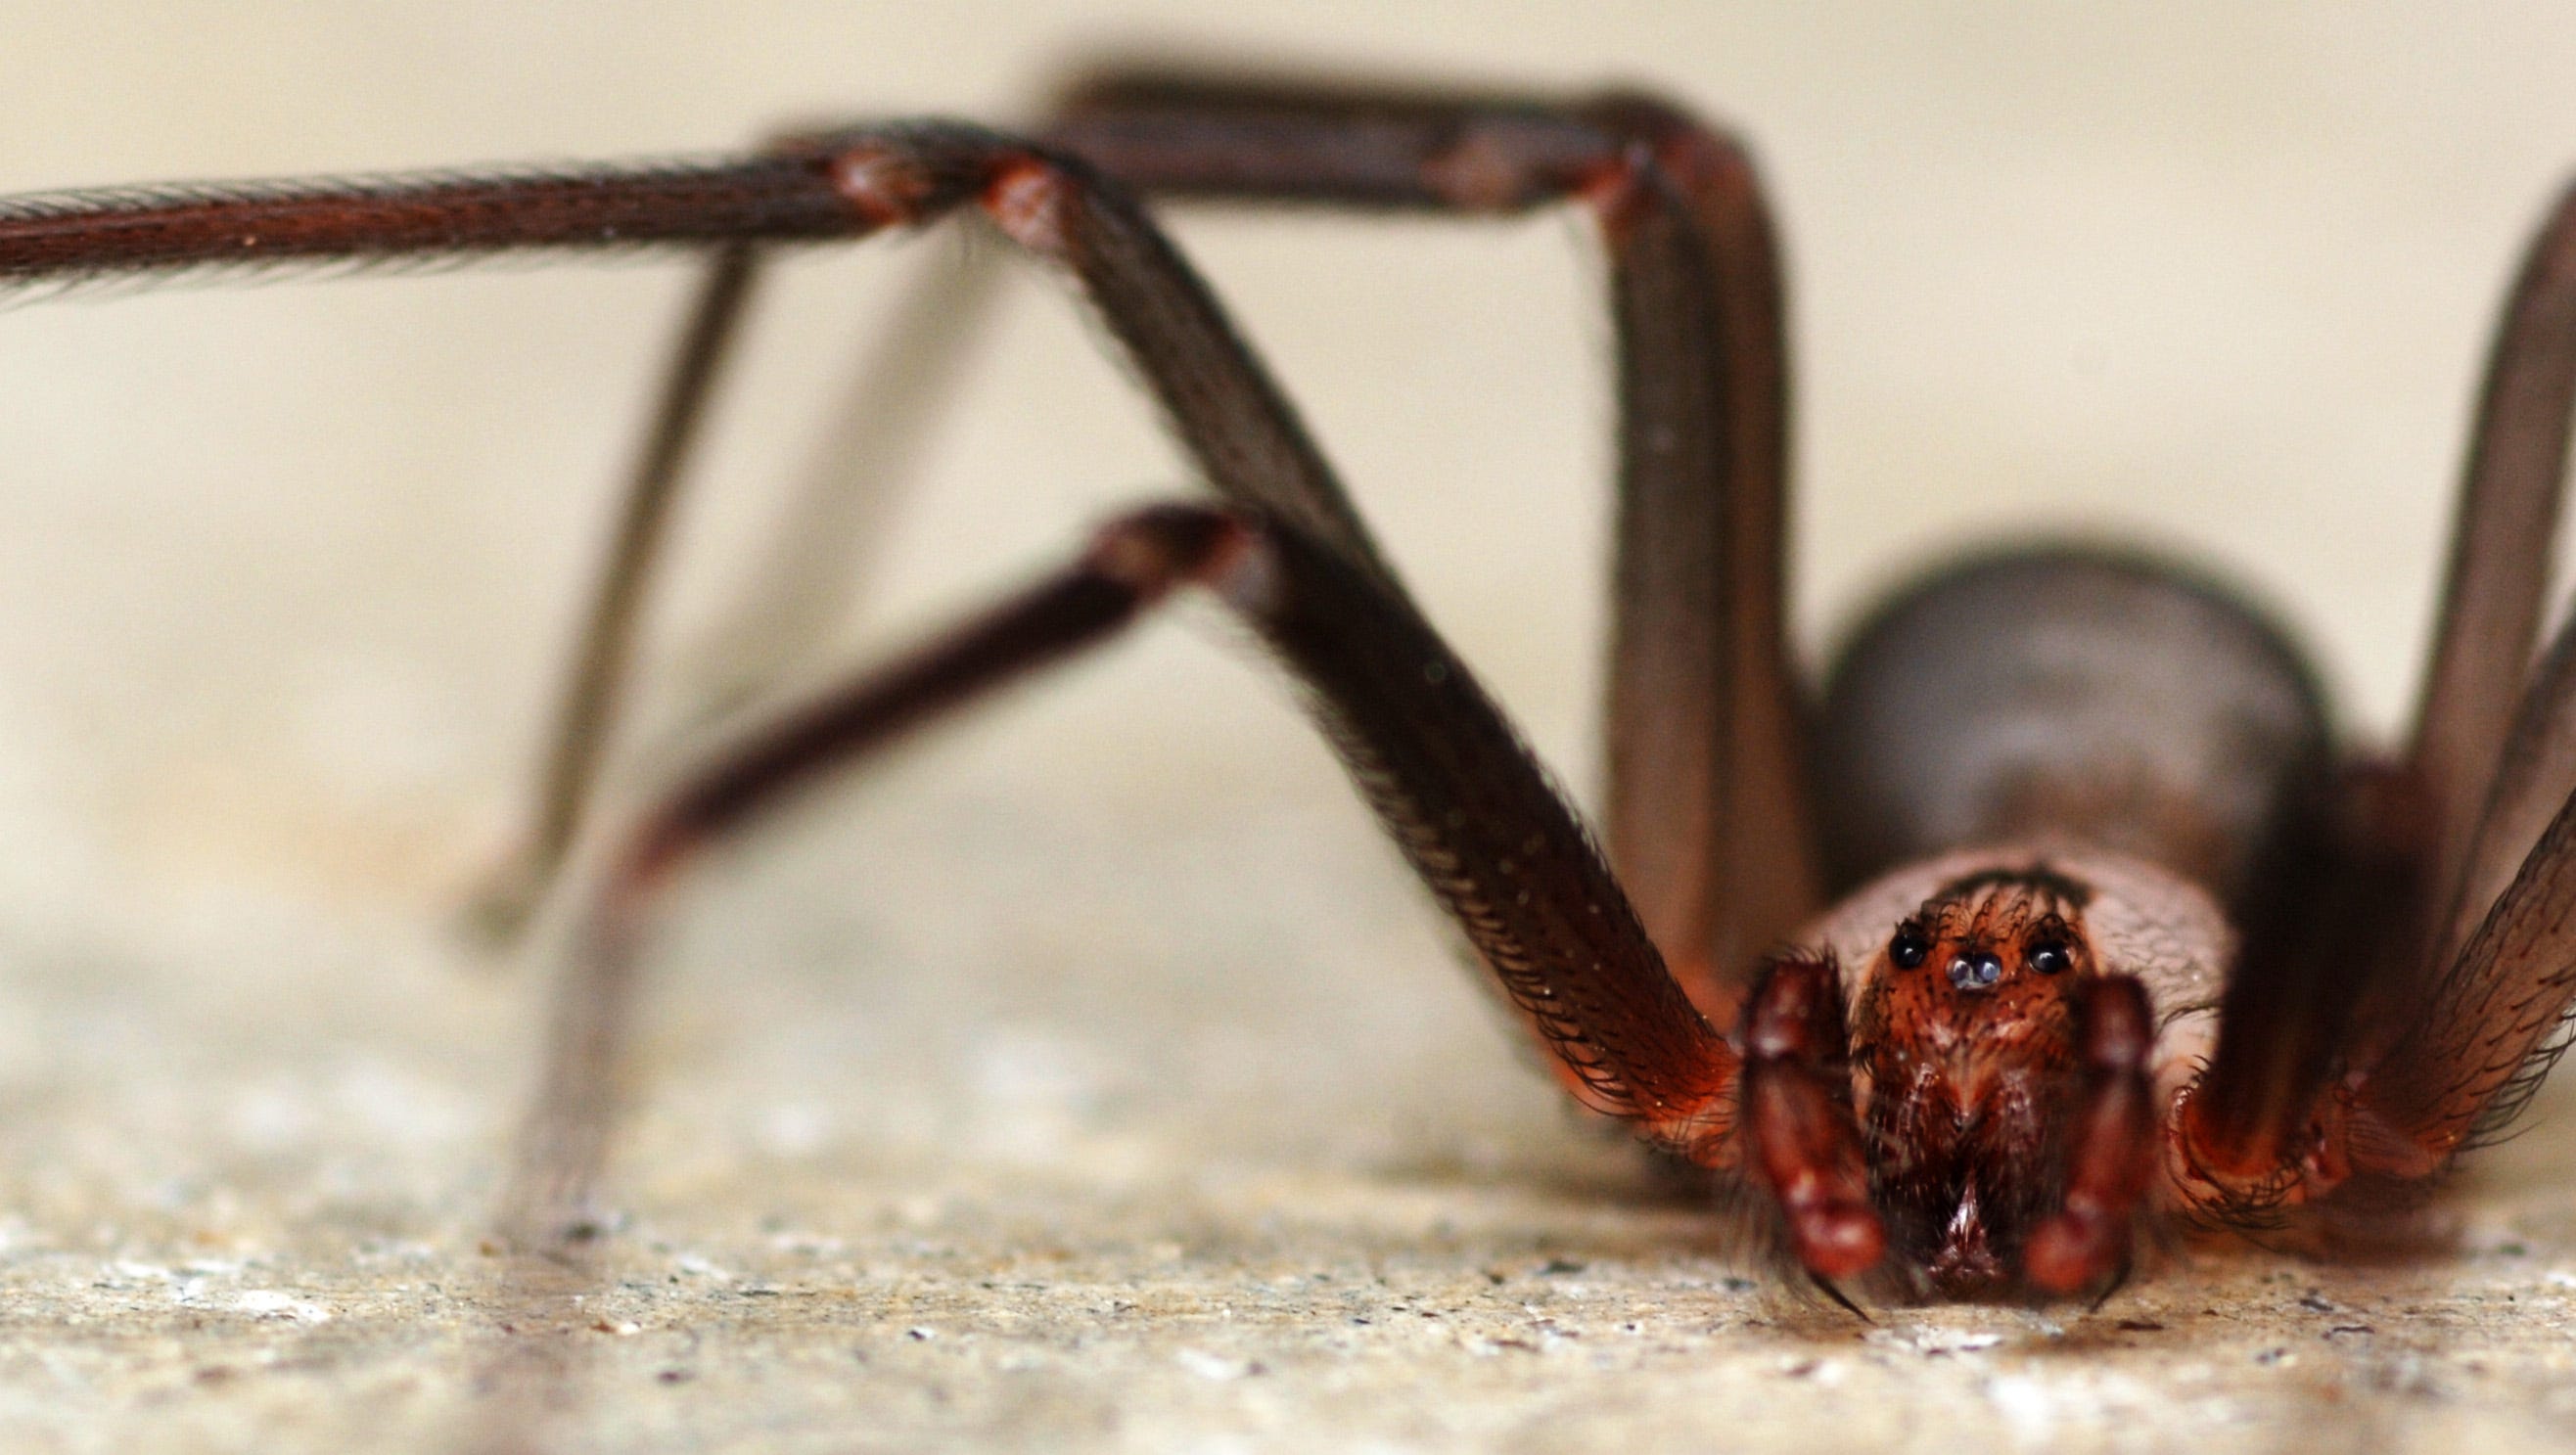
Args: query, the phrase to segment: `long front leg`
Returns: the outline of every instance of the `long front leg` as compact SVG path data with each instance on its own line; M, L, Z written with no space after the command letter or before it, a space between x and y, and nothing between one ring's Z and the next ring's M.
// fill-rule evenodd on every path
M1770 221L1749 158L1732 139L1665 105L1625 95L1580 102L1113 71L1074 88L1046 136L1150 195L1192 200L1300 202L1349 208L1495 214L1580 198L1600 220L1609 255L1618 356L1620 468L1607 731L1609 852L1656 941L1704 1010L1729 1022L1766 949L1808 918L1820 903L1820 876L1804 773L1796 684L1785 644L1786 373L1781 295Z
M1214 508L1172 505L1128 516L1105 530L1077 563L900 661L819 699L719 756L660 802L626 838L594 902L585 942L559 993L542 1087L505 1200L505 1227L524 1247L569 1249L607 1149L636 994L636 948L676 870L830 770L851 764L1018 679L1107 639L1178 586L1201 585L1247 622L1298 679L1323 730L1397 844L1590 1106L1632 1122L1646 1138L1707 1165L1728 1160L1738 1057L1683 995L1578 821L1480 686L1419 615L1369 570L1293 526Z
M1781 298L1770 223L1749 160L1734 142L1666 106L1624 96L1582 103L1451 97L1411 89L1335 89L1151 74L1107 74L1073 90L1043 140L1089 160L1139 192L1174 198L1498 214L1580 196L1600 218L1609 245L1619 356L1621 462L1607 732L1609 849L1656 940L1703 1008L1729 1021L1762 950L1812 914L1821 894L1783 619L1786 395ZM1384 572L1376 549L1279 397L1189 295L1196 289L1143 218L1121 218L1068 261L1221 495L1270 508ZM612 587L643 580L668 481L639 473L554 749L524 892L532 894L560 863L590 788L617 676L601 672L635 606ZM655 427L660 439L695 417L713 374L681 366ZM1248 463L1276 487L1234 481ZM710 300L689 337L711 328Z
M2526 253L2494 341L2462 484L2440 624L2408 757L2398 772L2357 774L2301 877L2252 931L2222 1009L2222 1041L2181 1117L2183 1176L2205 1187L2221 1216L2322 1193L2355 1172L2409 1178L2432 1174L2480 1132L2510 1118L2548 1067L2554 1033L2575 990L2576 935L2559 922L2576 896L2576 830L2565 823L2576 781L2576 634L2563 629L2535 678L2531 666L2562 497L2576 393L2576 188L2556 203Z
M860 126L781 140L774 151L828 157L829 178L869 229L933 223L972 203L1028 252L1069 270L1210 486L1224 499L1272 513L1323 540L1393 586L1395 576L1282 391L1270 380L1179 252L1125 192L1070 156L1002 135L951 125ZM484 922L504 932L519 922L559 870L594 792L599 764L631 658L635 623L671 518L683 461L742 315L754 258L739 246L720 253L699 296L653 416L645 450L625 490L601 585L594 593L540 778L533 832L481 905Z
M2514 722L2471 854L2470 893L2486 890L2498 865L2513 864L2512 876L2486 904L2460 905L2456 948L2384 1033L2384 1043L2353 1076L2347 1099L2351 1161L2363 1170L2400 1175L2428 1174L2482 1135L2494 1133L2523 1108L2565 1043L2562 1031L2576 992L2576 618L2560 628Z
M1273 514L1342 552L1394 589L1394 577L1284 396L1250 355L1203 284L1131 198L1079 160L1000 134L950 122L859 126L783 138L758 155L693 162L74 193L0 205L0 288L69 285L104 275L173 275L196 269L490 256L537 249L602 251L660 245L712 246L718 252L637 474L585 654L591 687L575 692L556 750L563 782L586 781L624 656L624 640L704 397L739 316L757 243L848 238L931 222L975 206L1026 249L1074 274L1209 482L1226 499ZM556 805L545 839L567 838L572 808Z
M2430 809L2423 963L2446 964L2513 872L2514 856L2470 862L2481 818L2538 640L2569 456L2571 418L2576 416L2576 186L2557 201L2526 254L2496 332L2470 443L2433 653L2426 672L2408 761Z

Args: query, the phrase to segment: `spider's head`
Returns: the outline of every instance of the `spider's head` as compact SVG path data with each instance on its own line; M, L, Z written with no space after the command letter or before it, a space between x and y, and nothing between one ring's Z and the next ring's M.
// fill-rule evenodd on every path
M2075 1029L2068 988L2097 969L2097 955L2083 920L2090 887L2042 864L2024 869L1985 870L1948 882L1892 928L1870 966L1857 1004L1852 1036L1874 1195L1896 1250L1922 1269L1944 1296L1986 1296L2017 1285L2021 1241L2057 1198L2062 1125L2075 1087Z
M1962 1062L1981 1061L2044 1026L2064 1023L2067 984L2095 969L2095 956L2080 913L2090 894L2088 887L2050 869L1982 871L1944 885L1916 910L1894 926L1869 977L1889 1034L1910 1038L1924 1051Z

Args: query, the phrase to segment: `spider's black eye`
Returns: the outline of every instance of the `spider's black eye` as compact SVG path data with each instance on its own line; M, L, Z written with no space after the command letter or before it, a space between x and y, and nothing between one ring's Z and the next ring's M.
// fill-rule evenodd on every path
M2026 955L2026 963L2030 969L2045 975L2056 975L2071 968L2072 959L2066 946L2053 942L2045 942L2032 948Z
M1930 948L1929 940L1919 927L1908 923L1900 926L1889 944L1889 954L1894 963L1901 969L1913 969L1923 965Z

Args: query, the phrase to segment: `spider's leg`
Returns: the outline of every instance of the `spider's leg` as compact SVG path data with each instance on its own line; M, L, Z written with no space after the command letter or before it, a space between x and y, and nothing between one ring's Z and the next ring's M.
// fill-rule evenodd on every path
M2511 1111L2567 1001L2551 933L2530 918L2551 901L2555 859L2544 834L2576 780L2576 651L2563 634L2537 681L2530 674L2576 406L2576 188L2561 197L2527 252L2492 347L2458 509L2440 624L2407 761L2397 774L2356 773L2299 883L2286 885L2276 913L2255 923L2224 1002L2219 1052L2192 1092L2178 1131L2184 1163L2235 1199L2311 1195L2355 1171L2417 1177L2440 1167L2481 1122Z
M1114 70L1074 88L1046 136L1151 196L1196 201L1294 202L1358 209L1501 215L1580 198L1600 219L1611 266L1621 424L1614 637L1608 671L1606 838L1611 859L1678 976L1712 1017L1730 1022L1766 949L1786 937L1822 903L1795 688L1783 627L1787 394L1782 299L1771 225L1752 164L1739 143L1668 105L1623 94L1580 100Z
M1886 1230L1872 1205L1865 1148L1852 1106L1840 972L1831 957L1788 956L1773 959L1746 1002L1740 1111L1745 1164L1780 1208L1796 1256L1818 1285L1846 1308L1853 1308L1831 1281L1862 1272L1877 1263L1886 1249Z
M641 447L620 491L599 577L593 586L532 793L531 827L469 904L468 920L479 935L499 942L515 938L551 888L587 822L633 669L639 628L676 514L687 460L738 338L762 258L746 246L721 248L710 261L652 405ZM908 297L821 450L768 558L751 576L763 589L744 598L735 619L706 634L701 711L713 716L753 696L844 612L866 577L860 559L888 508L890 491L985 310L995 272L980 254L962 268L930 276Z
M2453 956L2513 872L2520 851L2472 862L2472 844L2538 638L2569 451L2571 410L2576 408L2576 187L2561 197L2526 253L2491 349L2462 486L2435 646L2426 674L2408 760L2431 815L2423 964L2436 970Z
M648 812L611 865L587 926L588 940L560 991L542 1085L505 1202L505 1227L522 1246L564 1250L607 1152L618 1072L635 997L635 950L679 865L816 779L1006 684L1108 637L1176 586L1201 584L1242 617L1299 680L1325 733L1403 852L1593 1107L1631 1121L1644 1136L1704 1163L1725 1159L1738 1059L1676 985L1578 821L1488 697L1425 621L1375 572L1297 527L1247 512L1166 505L1112 523L1077 563L891 666L864 675L722 753Z
M1656 938L1702 1006L1729 1020L1757 952L1809 916L1819 896L1782 620L1786 399L1779 288L1770 226L1749 161L1735 143L1667 107L1621 96L1573 104L1122 76L1081 87L1045 140L1090 159L1137 190L1174 197L1501 212L1582 195L1603 219L1612 257L1623 416L1616 634L1609 677L1609 847ZM638 475L555 740L521 895L533 896L567 851L595 771L630 623L665 499L650 468ZM1074 269L1177 422L1185 443L1222 492L1242 442L1267 432L1275 445L1300 436L1273 390L1220 390L1214 413L1192 407L1189 367L1249 377L1248 363L1182 337L1206 329L1172 328L1174 289L1158 282L1142 294L1077 256ZM1264 449L1278 459L1309 458L1280 478L1318 510L1291 509L1280 492L1249 494L1366 560L1376 553L1309 448ZM707 379L667 394L656 437L695 416ZM1128 257L1153 274L1159 242ZM1243 410L1285 422L1246 428ZM1141 218L1122 230L1151 235Z
M782 139L773 149L782 154L827 156L834 181L872 226L916 226L934 222L973 200L1023 248L1068 269L1159 405L1200 472L1220 496L1298 525L1394 585L1394 575L1287 400L1244 346L1202 282L1127 192L1078 160L1024 141L954 125L861 125ZM704 408L717 360L739 317L747 261L738 256L710 274L661 399L643 458L627 489L602 585L593 600L540 785L535 835L492 900L491 920L501 929L543 891L570 848L592 789L629 658L634 624L675 497L680 457Z
M2069 1124L2064 1193L2060 1209L2034 1229L2023 1250L2023 1268L2032 1285L2063 1296L2123 1276L2132 1253L2131 1220L2156 1171L2158 1114L2148 1069L2156 1033L2145 986L2132 976L2118 975L2089 980L2071 989L2083 1088Z
M2458 948L2410 983L2396 958L2413 950L2378 907L2407 902L2420 867L2402 825L2388 825L2372 845L2347 837L2321 857L2302 932L2251 940L2223 1005L2220 1049L2190 1094L2179 1128L2185 1164L2229 1195L2263 1200L2322 1191L2354 1172L2404 1178L2424 1177L2519 1111L2556 1058L2559 1031L2576 991L2576 680L2576 619L2561 627L2513 722L2470 851L2469 901L2456 908ZM2266 966L2279 988L2264 994Z
M2405 779L2387 770L2363 767L2348 772L2323 813L2300 836L2299 852L2286 858L2268 897L2254 906L2219 1004L2217 1047L2187 1090L2175 1131L2182 1169L2212 1218L2239 1221L2268 1209L2304 1177L2297 1165L2316 1142L2320 1104L2359 1046L2371 1040L2413 969L2416 943L2407 930L2409 907L2420 902L2423 844Z
M684 710L705 722L756 700L811 661L867 593L882 546L931 435L994 311L1011 260L996 249L967 246L925 259L840 387L825 427L807 449L793 489L720 616L680 650Z
M699 433L710 392L736 340L757 274L757 254L738 243L719 248L711 259L658 393L645 439L623 493L602 574L593 595L540 770L533 823L523 841L475 896L468 915L478 934L498 941L514 938L543 897L577 838L628 678L646 592L668 535L686 458Z
M598 251L665 244L719 249L642 465L620 555L586 650L612 680L633 609L624 600L642 584L699 407L749 283L751 248L758 243L845 238L930 222L977 204L1014 240L1074 274L1217 492L1301 528L1401 590L1288 403L1244 347L1204 286L1131 198L1082 162L978 127L936 122L860 126L783 138L758 155L708 160L78 193L0 203L0 288L76 283L99 275L166 276L201 268L473 258L538 249ZM613 687L577 691L558 752L578 779L598 747Z
M124 187L0 198L0 292L65 290L103 279L158 280L301 267L337 271L403 262L461 263L535 251L607 252L856 238L897 221L848 194L827 151L800 145L763 154L702 159L423 172L358 177ZM923 137L952 136L963 128L924 126Z
M2414 1176L2434 1170L2482 1133L2496 1130L2523 1107L2563 1044L2558 1034L2576 994L2576 619L2561 627L2512 727L2471 855L2471 864L2516 863L2511 879L2486 905L2463 905L2461 944L2423 991L2401 1009L2386 1044L2351 1081L2352 1161L2363 1170ZM2468 893L2482 888L2483 871L2468 885Z

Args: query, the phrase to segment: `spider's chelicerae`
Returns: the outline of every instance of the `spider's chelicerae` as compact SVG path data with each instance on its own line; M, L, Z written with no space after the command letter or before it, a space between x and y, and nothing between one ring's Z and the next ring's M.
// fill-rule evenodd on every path
M2576 383L2576 201L2549 219L2511 296L2475 430L2440 628L2412 738L2392 762L2338 762L2313 678L2278 629L2216 585L2141 556L2057 547L1989 555L1931 576L1879 609L1816 692L1797 680L1783 643L1786 392L1774 242L1754 173L1737 144L1666 104L1626 94L1574 101L1112 73L1070 91L1050 121L1024 136L935 121L804 132L716 161L63 194L0 204L0 279L32 284L223 265L664 246L702 249L708 272L642 456L542 789L545 809L501 914L547 884L576 835L683 456L761 265L774 249L975 215L1080 286L1216 495L1119 517L1059 572L715 755L620 839L588 914L505 1214L514 1235L558 1251L577 1239L608 1142L637 941L674 869L813 779L1107 638L1180 587L1203 589L1241 617L1293 675L1358 787L1579 1098L1668 1154L1746 1184L1813 1279L1897 1298L2097 1295L2125 1276L2148 1218L2333 1233L2407 1206L2524 1104L2554 1056L2576 969L2576 633L2532 664ZM1597 844L1416 606L1290 406L1138 198L1504 214L1570 202L1599 223L1610 265L1621 417L1605 822Z

